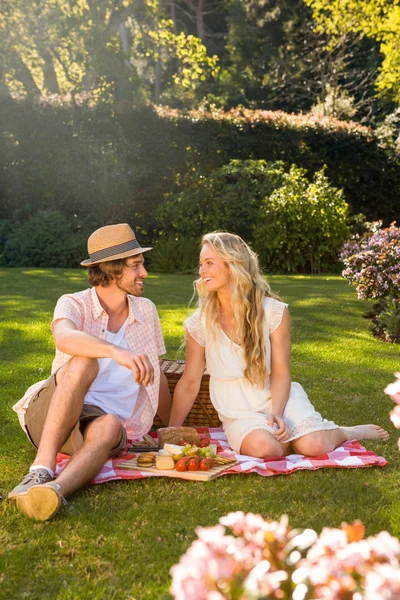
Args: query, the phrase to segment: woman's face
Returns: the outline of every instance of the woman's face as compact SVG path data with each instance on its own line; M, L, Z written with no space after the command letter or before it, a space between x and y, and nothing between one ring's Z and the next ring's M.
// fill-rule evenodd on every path
M227 290L230 277L230 273L228 265L217 255L210 245L204 244L200 254L200 264L199 273L208 292L215 292L222 291L225 287Z

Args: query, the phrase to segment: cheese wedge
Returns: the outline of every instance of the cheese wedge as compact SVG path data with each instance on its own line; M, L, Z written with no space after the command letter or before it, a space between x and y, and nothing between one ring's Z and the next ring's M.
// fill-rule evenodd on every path
M166 443L164 446L163 450L167 450L167 452L171 455L177 455L181 453L182 451L182 446L177 445L173 444Z
M175 467L175 463L171 455L167 456L159 455L157 456L156 457L156 469L161 470L173 470Z

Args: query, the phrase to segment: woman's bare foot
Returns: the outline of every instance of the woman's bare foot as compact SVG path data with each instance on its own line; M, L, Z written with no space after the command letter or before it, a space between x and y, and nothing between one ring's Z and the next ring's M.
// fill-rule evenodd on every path
M350 427L345 427L341 426L340 428L345 435L347 440L351 440L356 439L358 440L369 439L381 441L388 441L390 437L388 432L379 426L372 424L362 425Z

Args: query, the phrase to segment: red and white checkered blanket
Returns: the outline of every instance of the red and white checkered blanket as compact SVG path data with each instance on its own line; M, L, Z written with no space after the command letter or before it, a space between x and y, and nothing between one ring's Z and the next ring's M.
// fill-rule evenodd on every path
M385 458L378 456L373 452L367 450L356 441L345 442L342 446L327 454L314 458L295 454L280 458L264 459L259 459L234 453L228 444L225 434L221 428L203 428L196 428L200 435L210 437L214 443L218 443L218 454L228 457L236 458L239 463L227 469L220 475L243 473L256 473L262 476L269 476L281 474L288 474L300 470L314 470L327 467L336 468L358 468L370 466L384 466L388 463ZM117 464L136 456L133 454L125 454L107 461L101 471L95 478L92 483L96 484L119 479L138 479L148 477L159 477L159 474L119 468ZM70 457L60 453L57 458L57 475L62 471Z

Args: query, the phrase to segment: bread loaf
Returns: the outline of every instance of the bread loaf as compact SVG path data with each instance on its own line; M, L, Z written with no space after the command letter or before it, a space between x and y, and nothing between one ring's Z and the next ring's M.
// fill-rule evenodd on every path
M180 442L183 438L188 444L195 445L200 445L200 439L199 435L195 429L191 427L175 426L177 427L172 426L172 427L161 428L157 430L159 444L159 448L163 448L166 443L179 445Z

